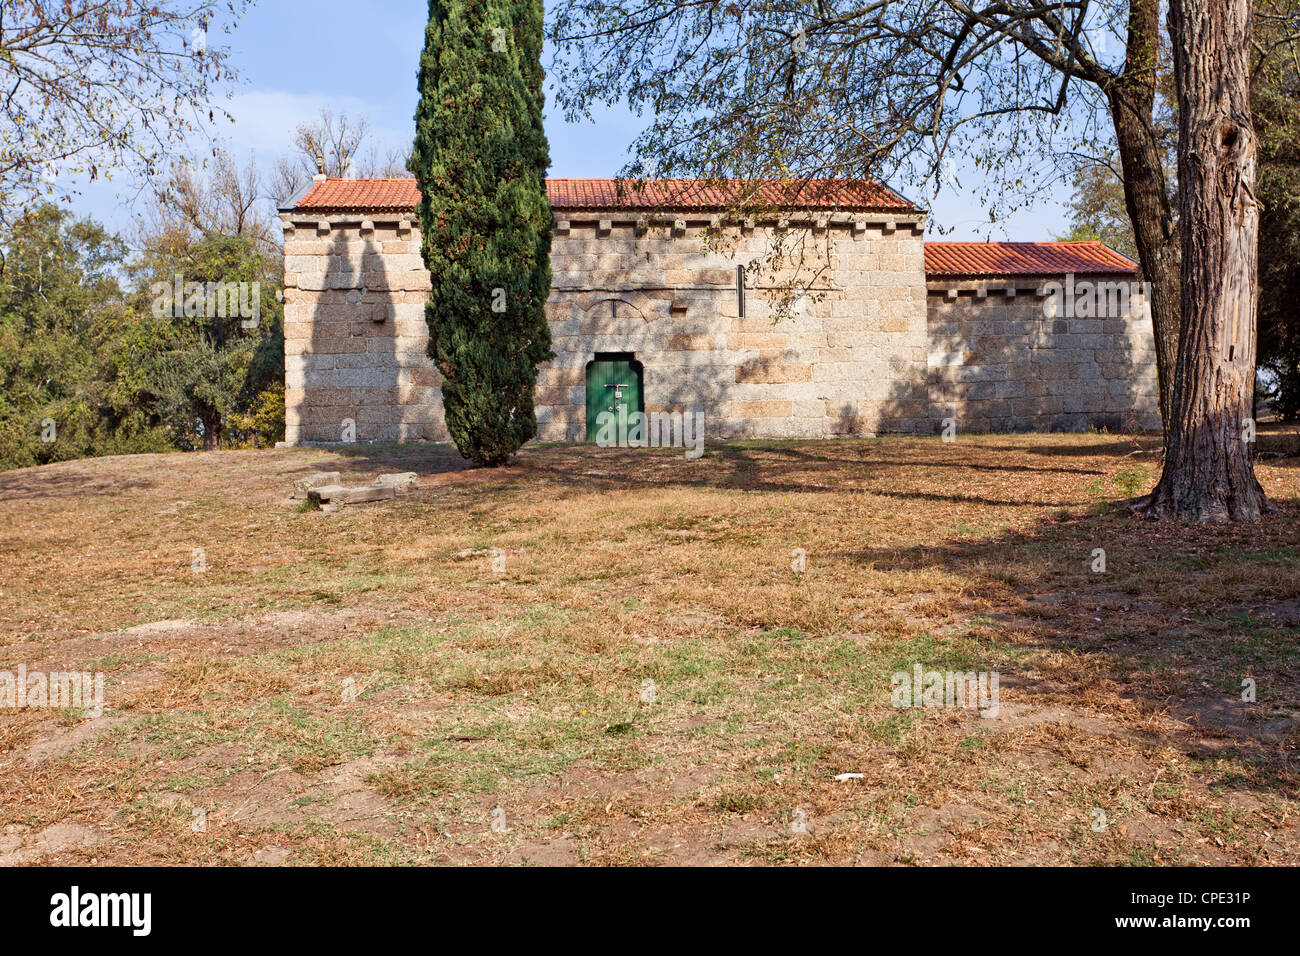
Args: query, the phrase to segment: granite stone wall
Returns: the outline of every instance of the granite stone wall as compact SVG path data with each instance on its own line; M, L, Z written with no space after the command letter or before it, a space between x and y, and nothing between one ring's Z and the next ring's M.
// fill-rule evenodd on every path
M934 434L951 418L962 431L1069 430L1159 428L1154 349L1147 306L1139 288L1122 302L1112 294L1079 306L1082 284L1059 293L1049 284L1088 283L1088 277L1024 277L1014 280L925 280L922 216L856 214L726 223L702 213L663 218L557 211L552 257L553 286L547 307L557 357L539 370L537 406L540 439L576 441L585 437L585 369L598 353L630 353L643 365L646 412L703 412L706 437L803 438L900 433ZM411 214L311 215L288 211L285 222L286 439L290 443L447 440L437 372L426 354L428 332L423 312L431 281L421 259L418 229Z
M652 221L633 215L601 218L558 211L552 254L553 290L547 306L557 357L540 370L537 400L540 439L581 440L585 434L585 368L597 353L631 353L644 366L646 411L702 411L708 437L810 438L929 430L926 293L920 216L860 215L723 224L705 214ZM284 213L287 442L447 440L436 371L428 359L424 304L431 284L419 254L419 231L409 217L305 216ZM800 294L781 306L791 284ZM745 266L743 301L737 266Z
M285 223L285 294L286 439L288 443L363 441L446 440L438 375L426 355L427 331L423 311L431 285L420 254L418 233L410 220L364 221L325 219Z
M959 432L1039 431L1079 431L1092 427L1126 431L1160 429L1156 364L1149 306L1137 276L1026 276L1011 280L933 280L928 283L928 378L931 415L940 428L944 419L955 419Z

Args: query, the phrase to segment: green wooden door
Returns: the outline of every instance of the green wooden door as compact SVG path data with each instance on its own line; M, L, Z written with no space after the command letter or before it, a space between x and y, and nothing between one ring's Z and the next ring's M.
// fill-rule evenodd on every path
M598 417L603 413L613 413L619 425L619 434L626 434L628 417L634 413L644 412L643 373L641 364L630 357L609 358L599 357L587 365L586 384L586 435L589 442L597 441Z

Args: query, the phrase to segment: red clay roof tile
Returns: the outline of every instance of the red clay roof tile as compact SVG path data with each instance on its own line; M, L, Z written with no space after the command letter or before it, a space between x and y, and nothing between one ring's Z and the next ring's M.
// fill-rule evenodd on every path
M1023 275L1100 274L1133 274L1140 270L1137 264L1099 241L1056 241L1052 242L926 242L924 251L927 277L932 279L949 278L988 278Z
M929 278L991 278L1021 275L1096 274L1134 274L1139 265L1099 241L1058 242L927 242L924 249L926 272ZM547 193L552 207L559 210L608 210L666 209L687 211L723 209L740 195L745 185L739 181L655 180L638 189L633 181L609 179L547 179ZM911 203L883 185L865 180L805 180L761 183L745 198L779 208L917 211ZM420 197L414 178L372 179L328 179L315 183L293 208L326 212L413 212Z
M553 207L560 209L637 209L720 210L736 203L753 203L778 208L812 210L890 210L913 211L913 204L881 184L866 180L838 180L816 179L748 183L739 180L713 181L670 179L638 183L611 179L550 179L548 183L548 196Z
M645 183L639 188L634 181L609 179L547 179L547 194L552 207L559 210L636 209L719 210L736 200L754 201L780 208L819 209L853 211L879 210L916 211L911 203L883 185L865 180L799 180L759 183L748 189L742 181L660 180ZM315 183L293 208L340 212L378 212L413 211L419 200L415 179L329 179Z
M312 209L353 212L393 212L414 211L419 199L419 193L413 178L376 179L330 179L317 181L296 204L295 209Z

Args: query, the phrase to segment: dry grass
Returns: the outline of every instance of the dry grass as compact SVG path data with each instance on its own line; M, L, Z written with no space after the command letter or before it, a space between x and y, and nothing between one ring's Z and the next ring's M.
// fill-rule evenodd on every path
M1261 436L1260 476L1282 511L1256 528L1201 528L1147 524L1104 507L1155 479L1154 442L1098 435L714 445L698 462L670 452L534 446L508 470L468 471L446 448L394 447L130 458L73 463L0 475L0 670L103 671L108 687L103 718L34 710L0 712L0 863L851 863L1296 864L1300 678L1300 440L1277 431ZM921 662L927 669L999 672L1001 713L892 708L891 675ZM286 498L293 479L327 467L360 482L394 469L422 474L412 497L332 514L304 512ZM1106 573L1090 570L1095 548L1106 549ZM1244 678L1257 684L1256 703L1240 700ZM493 549L506 552L506 573L493 573ZM806 572L792 571L795 549L807 552ZM192 571L193 550L203 549L207 570Z

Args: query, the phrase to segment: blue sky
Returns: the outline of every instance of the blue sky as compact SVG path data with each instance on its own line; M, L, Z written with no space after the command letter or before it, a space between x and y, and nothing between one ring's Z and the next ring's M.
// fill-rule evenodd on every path
M291 153L293 132L300 123L314 119L323 107L368 119L380 147L404 145L410 139L417 94L415 80L427 11L426 0L262 0L247 13L231 37L212 40L229 46L242 79L225 106L237 123L220 125L217 134L242 163L251 153L268 171L278 155ZM611 110L592 123L571 126L554 110L548 110L547 125L552 157L551 177L601 177L614 175L629 159L627 150L642 124L629 110ZM1018 212L991 230L977 198L982 178L959 166L956 175L966 189L945 189L936 200L901 190L931 209L933 222L952 230L943 238L1043 240L1065 230L1065 215L1059 205L1045 202ZM128 229L134 211L129 202L136 186L121 179L86 187L78 208L118 229Z

